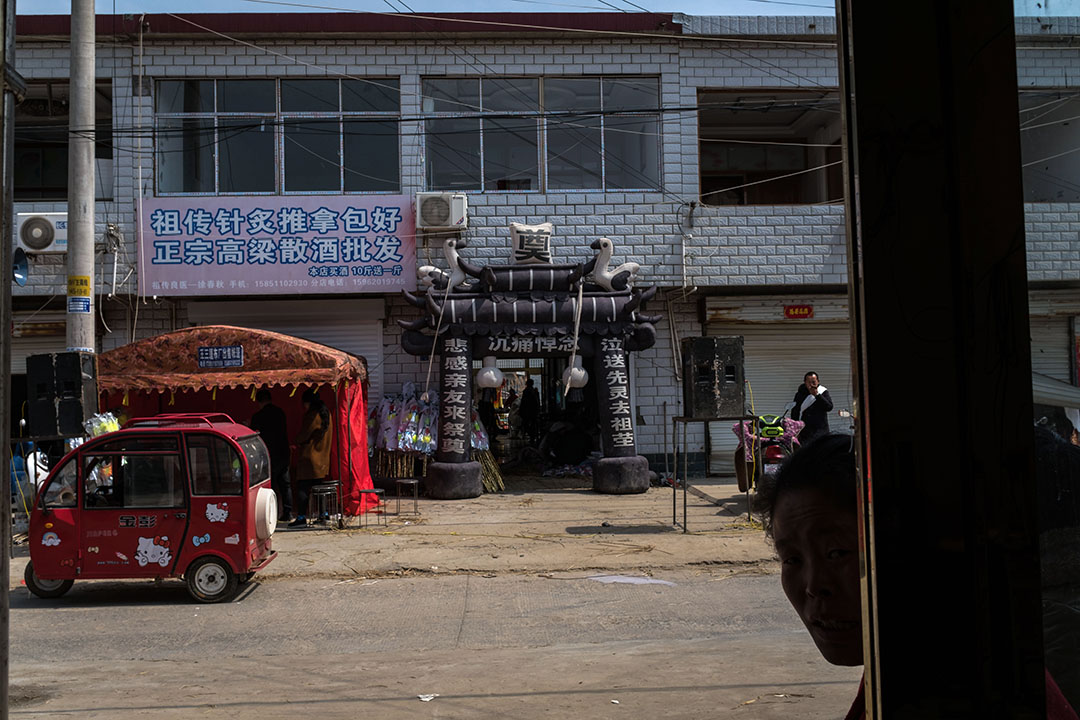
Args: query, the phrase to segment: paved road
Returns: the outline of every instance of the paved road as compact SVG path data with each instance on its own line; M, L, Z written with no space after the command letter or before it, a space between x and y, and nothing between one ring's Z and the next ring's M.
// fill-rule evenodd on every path
M380 718L705 718L834 718L842 715L855 691L859 669L831 667L822 661L781 594L777 576L681 569L656 576L675 585L602 583L578 573L496 576L454 574L374 580L274 579L253 583L237 601L223 605L193 605L180 582L79 583L61 600L42 602L21 589L12 591L12 718L243 718L376 716ZM434 693L440 696L425 704L416 696Z

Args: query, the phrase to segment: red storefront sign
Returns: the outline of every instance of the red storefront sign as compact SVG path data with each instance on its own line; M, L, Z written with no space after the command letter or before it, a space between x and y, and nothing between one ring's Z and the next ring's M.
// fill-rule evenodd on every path
M803 319L809 319L813 317L813 305L784 305L784 315L785 319L792 319L796 320Z

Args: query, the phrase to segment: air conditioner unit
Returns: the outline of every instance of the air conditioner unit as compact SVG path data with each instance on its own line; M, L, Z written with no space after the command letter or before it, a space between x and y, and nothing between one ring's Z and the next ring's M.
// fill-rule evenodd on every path
M463 229L467 227L468 221L468 203L466 194L438 192L422 192L416 194L416 229L421 230L434 230Z
M15 236L15 246L22 249L29 254L64 253L67 251L67 213L18 213L16 217Z

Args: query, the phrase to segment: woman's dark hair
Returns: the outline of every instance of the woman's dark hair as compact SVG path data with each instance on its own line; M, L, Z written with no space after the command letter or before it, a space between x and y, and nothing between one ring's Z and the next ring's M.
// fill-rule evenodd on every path
M852 435L832 433L817 438L800 448L783 463L776 474L763 476L758 482L754 504L756 510L761 516L767 535L771 537L774 512L781 497L789 491L811 488L822 492L844 510L855 512L857 490Z

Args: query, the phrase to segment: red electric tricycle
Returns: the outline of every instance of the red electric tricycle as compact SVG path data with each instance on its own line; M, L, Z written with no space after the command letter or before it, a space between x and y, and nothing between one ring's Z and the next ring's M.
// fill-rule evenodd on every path
M130 421L119 430L93 438L68 453L51 472L39 492L29 520L30 559L24 577L29 590L41 598L57 598L69 590L75 579L162 578L184 577L192 597L201 602L222 602L232 597L240 585L275 558L272 541L278 514L276 497L270 487L270 465L267 449L258 434L223 414L168 414Z

